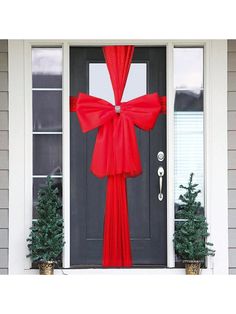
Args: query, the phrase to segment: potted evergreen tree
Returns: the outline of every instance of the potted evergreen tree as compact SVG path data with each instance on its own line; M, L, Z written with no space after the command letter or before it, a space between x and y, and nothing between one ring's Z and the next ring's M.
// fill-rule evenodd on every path
M38 264L40 270L40 274L45 275L53 275L54 271L54 265L58 260L62 251L64 244L63 221L62 215L60 213L62 205L61 206L61 201L58 195L58 188L55 188L53 179L49 176L46 182L46 186L39 189L37 202L36 209L37 215L37 219L33 221L30 234L27 240L28 244L29 253L26 257L30 257L32 261Z
M178 257L180 257L184 264L185 264L186 274L192 274L196 275L199 274L200 270L201 263L204 262L205 257L210 255L214 256L216 251L212 249L213 244L205 241L209 235L208 230L208 225L205 217L203 213L201 213L201 203L196 200L198 195L201 191L197 189L198 184L193 184L193 173L191 173L189 181L187 186L180 185L180 188L184 189L185 193L179 196L180 203L179 208L176 213L176 218L181 220L176 222L176 227L173 240L174 242L175 251Z

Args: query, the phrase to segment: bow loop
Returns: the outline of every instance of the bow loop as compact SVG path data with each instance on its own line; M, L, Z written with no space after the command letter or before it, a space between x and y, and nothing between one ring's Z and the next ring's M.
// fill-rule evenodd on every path
M142 129L148 131L146 130L151 130L154 126L157 118L160 113L161 113L162 109L161 98L157 93L152 93L154 94L148 94L131 100L127 102L122 104L122 112L126 115L132 120L133 124Z
M97 128L106 123L115 116L114 108L112 104L105 100L92 96L83 93L79 93L78 97L71 97L70 101L71 105L71 111L76 111L77 115L79 121L83 132L87 132L93 129Z

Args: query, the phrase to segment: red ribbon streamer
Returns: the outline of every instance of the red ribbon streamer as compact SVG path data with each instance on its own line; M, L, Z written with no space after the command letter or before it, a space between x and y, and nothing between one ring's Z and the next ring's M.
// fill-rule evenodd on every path
M148 94L126 102L121 102L131 63L134 50L134 46L108 46L103 48L103 51L110 76L115 97L116 107L104 100L80 92L77 97L70 97L70 108L72 112L76 112L83 132L87 132L98 127L98 131L93 154L91 166L91 170L95 176L100 177L108 176L106 198L106 204L104 222L103 257L102 265L105 267L128 267L132 266L132 259L130 239L126 184L126 178L140 175L142 170L134 125L146 131L150 130L154 127L157 117L162 113L166 113L166 97L161 97L156 93Z

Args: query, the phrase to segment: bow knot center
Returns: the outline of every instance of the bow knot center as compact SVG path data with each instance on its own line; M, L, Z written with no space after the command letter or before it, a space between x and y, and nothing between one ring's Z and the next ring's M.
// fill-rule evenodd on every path
M115 111L118 115L121 111L121 106L119 106L115 105Z

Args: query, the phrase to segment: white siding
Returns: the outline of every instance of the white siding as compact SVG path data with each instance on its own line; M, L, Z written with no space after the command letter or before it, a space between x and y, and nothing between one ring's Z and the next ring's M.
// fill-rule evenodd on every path
M236 274L236 40L229 40L228 43L228 185L229 209L228 213L229 213L228 219L229 225L228 224L229 232L229 274Z
M8 198L9 180L8 182L9 174L9 166L8 137L8 52L8 44L7 40L0 40L0 274L8 274Z

